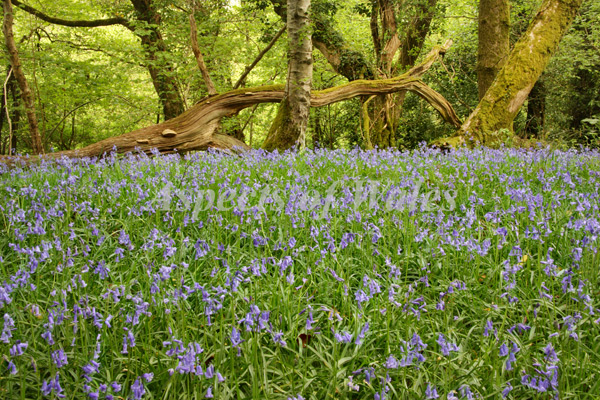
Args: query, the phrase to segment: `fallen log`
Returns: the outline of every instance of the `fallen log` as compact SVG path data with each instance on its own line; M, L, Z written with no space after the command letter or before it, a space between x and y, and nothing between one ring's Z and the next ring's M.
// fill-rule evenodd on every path
M9 162L19 160L31 162L39 158L48 159L64 157L95 157L114 151L121 153L140 151L151 154L157 150L161 153L184 152L212 148L249 150L248 146L239 140L219 133L218 129L222 118L234 115L245 108L262 103L279 103L284 95L284 85L273 85L234 90L205 99L178 116L165 122L106 139L80 149L57 152L28 158L3 156L0 161ZM436 109L445 121L459 128L461 123L452 106L444 97L425 84L420 78L431 66L451 46L451 40L447 43L432 50L421 63L398 77L379 80L356 80L340 86L312 92L311 107L319 107L361 96L379 95L407 91L414 92L423 98Z

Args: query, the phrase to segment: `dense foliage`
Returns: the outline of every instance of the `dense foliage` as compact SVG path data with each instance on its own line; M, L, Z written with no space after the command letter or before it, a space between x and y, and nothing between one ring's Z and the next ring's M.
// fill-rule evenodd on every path
M280 0L206 1L150 1L160 18L156 25L139 22L131 0L82 2L41 0L24 2L51 16L68 20L122 17L132 21L133 31L119 25L96 28L73 28L47 23L15 7L15 31L25 71L35 93L37 112L45 147L48 151L76 148L162 120L164 116L148 69L154 65L177 82L178 96L187 108L208 94L190 48L188 15L196 3L195 14L198 23L198 40L212 78L219 92L230 90L245 70L284 24L274 7ZM596 1L587 0L542 78L537 113L524 107L515 122L515 132L522 136L531 136L528 127L536 114L542 127L536 136L557 141L568 146L575 144L598 146L598 119L600 115L598 52L600 44L600 9ZM426 76L427 82L450 100L463 120L477 104L477 1L436 1L434 16L422 53L450 38L455 41L443 64ZM365 0L336 1L321 0L313 2L315 21L329 30L326 38L361 56L360 61L376 71L379 67L370 29L372 2ZM314 111L309 128L309 144L338 148L364 145L360 99L329 106L327 111ZM395 129L393 143L400 148L414 148L421 140L429 141L451 133L453 128L444 124L432 109L418 97L408 95ZM9 108L1 112L0 153L8 154L11 126L14 149L24 154L30 150L28 128L13 75L6 82L6 95L1 102ZM274 116L274 105L264 105L247 110L224 123L224 132L244 137L247 144L260 148ZM284 82L286 74L286 44L285 33L250 73L242 85L249 86ZM537 0L511 1L512 43L523 33L539 5ZM315 50L314 88L324 88L345 82L346 78L333 71L321 52ZM150 28L162 32L165 49L149 49L157 52L151 60L140 39ZM398 25L409 24L424 0L404 2L395 15ZM3 48L2 53L6 70L3 81L9 76L8 58Z
M254 151L235 158L214 153L149 158L145 155L59 161L25 169L3 169L0 178L0 356L0 397L10 399L53 398L308 398L472 398L593 399L600 391L598 236L600 232L600 154L596 151L460 150L446 154L422 148L413 152L344 150L277 154Z

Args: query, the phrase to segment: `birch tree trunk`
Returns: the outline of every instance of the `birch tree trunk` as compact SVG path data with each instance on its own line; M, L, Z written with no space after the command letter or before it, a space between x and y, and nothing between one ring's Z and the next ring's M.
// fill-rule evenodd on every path
M276 117L273 123L263 146L265 150L284 149L289 148L296 144L301 148L305 148L305 135L310 113L313 64L312 59L312 48L311 31L309 18L310 0L287 0L287 26L289 46L288 71L284 98L281 103Z
M43 153L43 148L36 115L34 99L22 68L20 59L13 32L13 10L11 0L4 0L4 14L3 31L8 52L13 71L21 92L21 97L23 101L28 120L30 131L32 149L35 154L39 154Z

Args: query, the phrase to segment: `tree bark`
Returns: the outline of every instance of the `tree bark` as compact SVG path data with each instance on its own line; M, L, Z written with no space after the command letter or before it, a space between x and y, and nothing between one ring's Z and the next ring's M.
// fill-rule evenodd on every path
M480 0L479 5L478 28L478 62L477 67L479 99L481 100L506 61L510 51L510 43L509 39L510 31L510 8L508 0Z
M334 71L343 76L350 81L358 79L373 79L375 76L365 56L361 53L355 50L345 42L343 37L335 28L334 24L329 15L323 15L315 11L310 15L313 23L313 31L312 38L313 46L321 52ZM285 23L287 20L287 5L286 0L270 0L275 12Z
M33 15L49 23L54 24L71 27L95 27L117 25L129 26L129 21L122 17L118 17L106 19L92 20L67 20L53 17L45 14L34 8L22 3L17 0L12 0L12 4Z
M208 69L205 64L203 55L200 49L198 44L197 33L197 26L195 18L193 12L189 15L190 26L190 30L191 44L192 50L196 59L199 69L203 77L203 79L207 88L208 95L211 96L218 94L209 73Z
M414 64L421 50L435 12L437 0L418 0L415 7L415 12L407 27L399 27L396 20L399 15L399 10L405 5L399 0L372 0L371 31L376 57L377 68L372 68L365 55L352 49L336 29L330 15L322 14L315 9L312 16L314 29L312 37L314 46L321 52L334 71L350 80L388 78L406 70ZM374 145L381 147L395 146L394 129L398 125L403 103L403 93L382 97L370 102L369 111L370 128L374 138ZM285 0L270 0L276 13L285 21L286 13ZM393 65L391 64L399 49L401 53L398 62ZM385 113L381 113L379 107L385 107ZM403 37L399 32L405 32Z
M43 153L43 149L41 135L39 131L33 95L29 86L21 65L20 59L13 32L13 12L11 0L4 0L4 16L3 31L5 40L14 74L20 88L22 100L24 104L27 116L32 144L32 149L35 154L39 154Z
M562 37L573 20L583 0L544 0L537 14L533 19L528 29L515 45L503 67L481 101L462 126L454 138L438 140L438 144L458 145L466 141L470 143L477 142L485 145L496 146L504 142L507 138L512 139L512 123L518 112L555 51ZM506 135L500 134L505 129Z
M402 42L401 51L396 69L399 71L403 71L413 66L421 52L425 40L430 29L431 23L435 14L437 4L438 0L425 0L417 6L417 13L413 18L407 30Z
M288 67L288 73L285 90L285 96L281 103L280 107L263 146L265 150L284 149L289 148L296 144L301 148L305 148L305 134L310 112L313 63L312 58L312 46L309 16L310 0L287 0L287 25L289 46Z
M236 146L244 150L250 148L235 138L217 133L221 118L234 115L245 108L264 103L281 103L285 94L285 86L281 85L240 89L221 94L204 100L177 117L159 124L131 132L117 137L109 138L81 149L47 154L44 158L77 157L89 157L100 156L114 150L120 153L130 152L138 150L149 154L154 152L165 153L180 151L202 150L212 147L230 150ZM311 107L320 107L360 96L370 96L409 91L416 93L430 103L440 114L445 121L458 128L461 124L450 103L434 90L428 87L420 78L452 43L448 42L443 46L433 49L422 63L396 78L370 81L358 80L336 87L311 93ZM5 158L0 158L4 162L12 162L27 161L21 158ZM36 157L29 160L35 161Z
M154 0L130 0L137 14L136 19L143 24L143 33L136 33L141 40L142 46L146 55L147 66L153 82L156 91L163 108L163 113L166 120L173 118L181 114L185 109L175 77L174 67L172 63L164 58L169 53L159 28L161 17L155 7Z

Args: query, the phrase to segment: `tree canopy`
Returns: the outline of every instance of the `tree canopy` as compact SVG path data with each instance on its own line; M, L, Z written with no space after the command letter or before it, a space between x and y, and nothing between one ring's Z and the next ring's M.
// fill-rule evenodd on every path
M284 0L194 1L133 0L78 2L62 0L12 0L12 30L23 73L30 88L31 105L24 100L9 47L3 46L4 73L0 123L0 154L38 152L30 129L31 109L37 118L41 146L45 152L73 150L187 114L197 105L236 89L251 94L252 88L285 84L288 76L290 40L286 31L288 5ZM428 0L407 1L389 0L312 0L310 12L310 31L313 47L312 89L318 92L358 81L384 85L422 62L431 50L452 38L453 44L419 81L420 89L359 95L311 109L306 129L306 145L332 147L372 146L410 148L422 141L431 142L462 133L444 112L453 113L458 121L472 121L472 111L480 109L482 57L486 36L479 34L484 2ZM556 140L565 145L580 144L597 146L600 115L599 81L600 6L593 1L519 1L500 1L510 12L507 41L512 54L532 22L556 6L570 10L552 47L558 45L554 55L546 60L525 92L521 92L522 101L510 115L514 137ZM227 136L227 143L261 148L276 119L276 102L254 102L248 107L226 114L215 124L213 145ZM489 96L503 96L503 89L497 87ZM502 130L505 124L490 125L489 130ZM496 75L502 64L491 60L498 68L489 69ZM496 3L487 0L488 9Z

